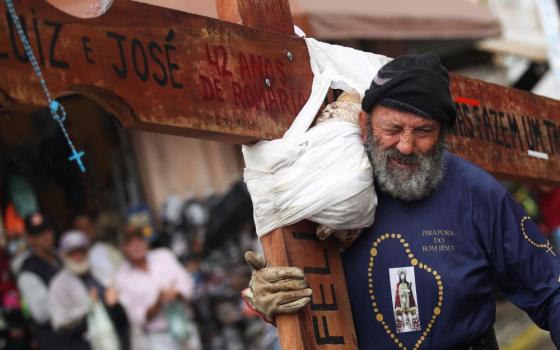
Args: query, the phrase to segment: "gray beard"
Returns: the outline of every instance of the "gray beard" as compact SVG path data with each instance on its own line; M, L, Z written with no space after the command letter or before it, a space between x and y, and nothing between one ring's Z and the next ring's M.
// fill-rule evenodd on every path
M80 276L86 274L90 269L90 265L88 259L86 259L82 262L81 263L77 263L67 258L63 258L64 265L68 271L75 275L76 275Z
M365 145L367 153L373 168L373 174L379 189L393 197L407 202L417 200L428 196L438 185L442 180L445 172L444 161L445 144L444 139L444 131L440 132L440 137L433 150L429 153L424 155L420 154L406 155L401 154L395 147L383 150L379 142L373 134L372 128L370 122L368 126ZM418 164L412 169L400 169L392 167L389 163L390 157L404 164Z

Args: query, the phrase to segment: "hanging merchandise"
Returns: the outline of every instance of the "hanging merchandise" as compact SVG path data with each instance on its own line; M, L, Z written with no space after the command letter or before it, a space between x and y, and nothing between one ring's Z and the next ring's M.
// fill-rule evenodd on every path
M13 203L10 203L6 206L4 218L4 223L7 237L11 238L23 235L25 231L24 226L24 220L18 214Z
M24 178L14 175L10 177L8 184L8 195L11 201L14 203L15 209L20 217L24 218L34 213L39 211L37 199L35 194L32 188L28 182Z
M84 151L77 151L64 125L67 115L63 106L57 101L52 98L42 72L24 31L18 17L14 6L12 0L4 0L5 3L11 18L16 28L18 34L23 44L24 48L26 54L48 102L50 112L53 118L58 124L65 138L72 153L68 159L70 161L75 161L82 173L86 171L82 158L85 154Z
M313 39L305 39L309 51L314 77L311 96L282 139L260 142L251 146L242 146L246 166L244 177L254 205L254 220L259 237L275 229L307 219L334 229L352 229L368 227L373 222L377 200L373 185L372 169L361 138L357 119L360 108L351 103L332 106L325 113L341 114L336 118L329 118L324 122L310 127L330 88L357 93L362 96L379 68L389 61L387 57L320 42ZM353 118L343 117L347 114L354 114Z

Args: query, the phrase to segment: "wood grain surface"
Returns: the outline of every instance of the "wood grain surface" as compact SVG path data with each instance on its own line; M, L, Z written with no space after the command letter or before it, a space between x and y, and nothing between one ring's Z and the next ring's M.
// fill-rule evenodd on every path
M116 0L107 13L100 17L86 20L73 17L58 10L43 0L23 0L16 2L17 10L22 19L30 40L50 88L55 96L76 92L95 96L102 89L125 103L134 114L134 119L124 118L122 125L145 130L216 139L239 143L264 138L280 137L309 96L312 76L306 46L303 40L289 36L126 0ZM46 103L13 25L8 20L2 1L0 8L0 89L18 102L42 105ZM277 4L267 9L285 12L290 8ZM241 10L244 15L248 12L245 5Z
M117 0L105 15L98 18L82 20L63 13L42 0L23 0L17 2L17 7L51 90L56 97L71 93L79 93L94 99L117 117L125 127L240 143L281 137L309 95L312 77L304 41L272 30L287 31L290 24L283 24L280 18L285 18L290 6L279 0L262 3L256 14L247 10L260 2L247 0L220 0L231 21L237 18L244 26L125 0ZM541 183L560 184L560 118L555 111L560 109L558 101L460 76L453 74L452 93L458 101L459 119L449 141L451 150L481 166L499 177ZM0 4L0 91L19 103L45 105L45 100L2 3ZM263 21L264 14L275 21ZM260 29L250 27L253 20Z

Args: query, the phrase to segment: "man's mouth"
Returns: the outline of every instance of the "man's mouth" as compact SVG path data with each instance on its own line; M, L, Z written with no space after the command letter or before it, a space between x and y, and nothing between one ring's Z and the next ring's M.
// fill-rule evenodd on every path
M397 159L393 158L389 158L391 164L396 167L401 168L409 169L413 168L417 166L417 163L404 162L400 161Z

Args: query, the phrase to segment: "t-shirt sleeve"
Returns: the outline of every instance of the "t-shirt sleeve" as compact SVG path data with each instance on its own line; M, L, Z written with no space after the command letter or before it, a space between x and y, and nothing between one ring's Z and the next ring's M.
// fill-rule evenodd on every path
M481 221L485 223L485 229L492 234L487 238L489 259L499 286L513 303L528 313L535 323L540 327L549 331L556 346L560 348L560 258L558 253L539 230L536 225L517 202L507 192L498 197L496 205L492 207Z
M37 275L29 272L21 272L17 280L17 285L29 307L29 310L34 320L39 323L44 323L50 320L50 316L48 304L48 290L46 286Z
M174 277L174 285L177 290L180 294L185 300L190 300L193 294L194 288L194 282L190 273L186 269L177 259L171 252L166 250L164 251L167 262L167 267L173 271Z
M53 278L49 285L48 296L48 306L50 310L51 320L52 327L56 330L63 330L70 333L78 334L83 331L83 327L79 325L85 320L87 315L90 310L91 300L85 287L79 279L65 271L63 271Z
M147 311L155 301L155 300L148 299L136 296L134 292L131 288L136 288L141 287L134 285L134 281L128 278L127 274L121 272L116 275L115 280L115 287L117 288L119 295L119 301L125 310L130 322L138 326L142 327L147 323L146 315Z

